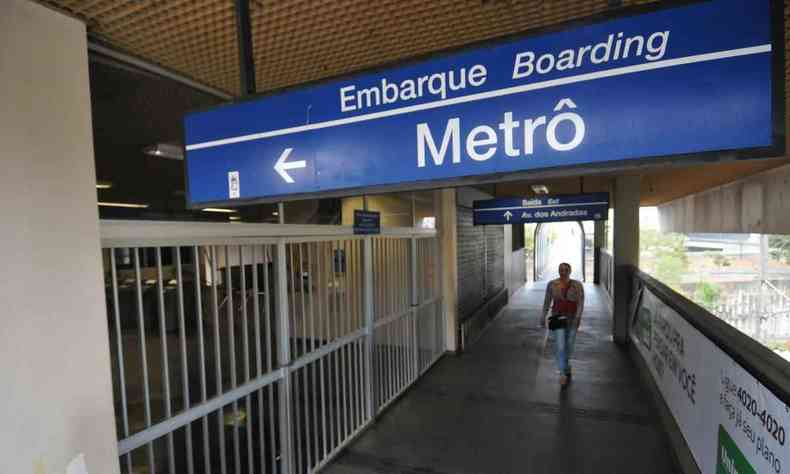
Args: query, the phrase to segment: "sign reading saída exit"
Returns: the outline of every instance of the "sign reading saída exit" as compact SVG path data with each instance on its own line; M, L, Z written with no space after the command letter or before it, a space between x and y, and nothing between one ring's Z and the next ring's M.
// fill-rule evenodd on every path
M630 15L541 35L500 42L397 67L274 94L185 116L188 198L191 206L242 201L269 201L331 193L393 189L413 183L457 184L473 178L512 176L532 170L567 167L722 152L764 157L783 153L783 100L781 3L767 0L715 0L622 11Z
M609 193L589 193L576 195L543 196L525 199L517 198L511 198L474 201L473 220L474 225L492 225L571 221L604 220L608 219L609 201Z

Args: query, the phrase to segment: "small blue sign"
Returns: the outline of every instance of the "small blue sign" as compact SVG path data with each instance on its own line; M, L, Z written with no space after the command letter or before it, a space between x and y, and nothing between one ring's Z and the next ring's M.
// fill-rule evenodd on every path
M342 195L415 186L431 187L484 179L516 178L537 169L620 165L629 160L685 159L700 154L751 157L780 156L784 150L783 28L780 2L767 0L712 0L637 10L623 10L624 16L546 34L504 41L393 68L277 93L185 116L185 131L188 199L190 206L283 200L329 194Z
M353 228L354 234L370 235L371 234L380 234L380 212L374 211L354 210L354 224Z
M473 225L494 225L548 222L601 220L608 220L609 202L609 193L588 193L587 194L571 195L545 196L524 199L514 198L474 201Z

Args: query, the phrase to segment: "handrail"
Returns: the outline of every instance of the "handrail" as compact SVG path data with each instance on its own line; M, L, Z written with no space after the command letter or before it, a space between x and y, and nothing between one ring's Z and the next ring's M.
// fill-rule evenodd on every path
M241 244L275 244L280 239L288 239L298 241L320 238L360 238L353 234L353 226L329 225L245 223L157 221L101 220L99 224L102 248L123 247L141 247L224 244L234 245ZM432 237L437 235L437 230L412 227L382 227L380 237Z
M737 362L748 372L786 404L790 404L790 371L788 371L788 362L760 343L742 333L708 311L639 269L632 267L633 274L665 304L671 308L718 347Z

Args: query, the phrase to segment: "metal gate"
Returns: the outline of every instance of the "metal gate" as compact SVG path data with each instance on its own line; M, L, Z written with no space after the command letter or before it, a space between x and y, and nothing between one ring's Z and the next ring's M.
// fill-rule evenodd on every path
M370 237L353 236L345 227L202 225L102 222L102 228L115 403L122 473L305 473L319 470L445 352L445 331L439 288L439 267L436 232L417 229L384 229L385 235Z

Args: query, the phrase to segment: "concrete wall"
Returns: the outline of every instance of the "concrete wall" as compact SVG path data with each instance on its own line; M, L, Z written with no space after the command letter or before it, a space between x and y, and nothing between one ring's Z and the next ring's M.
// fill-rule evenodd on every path
M412 227L413 223L412 208L413 204L410 192L403 192L394 194L372 195L367 197L368 201L368 209L372 211L377 211L381 213L381 223L382 227ZM342 225L353 225L354 215L354 209L364 209L363 199L360 195L356 197L346 198L342 199Z
M790 234L790 191L790 165L763 172L747 178L697 194L691 195L659 206L659 217L662 232L749 233Z
M0 473L64 473L69 462L83 452L90 473L109 474L118 472L109 354L108 331L105 308L96 199L86 36L85 25L27 0L5 0L0 3L0 155L4 167L0 179L0 198L4 212L0 260L4 269L0 295L3 306L0 331Z
M470 205L474 199L487 199L491 197L471 188L460 188L458 192L458 202L456 210L458 290L458 318L462 320L470 316L481 306L505 287L505 232L503 226L473 226L473 212Z
M507 285L509 290L509 294L511 295L520 288L526 284L526 258L525 249L522 248L515 251L510 252L511 269L508 277L508 281Z
M457 257L458 279L458 312L461 320L468 316L479 306L484 302L486 295L485 272L485 241L484 226L474 227L472 223L472 210L464 207L459 206L457 210Z

